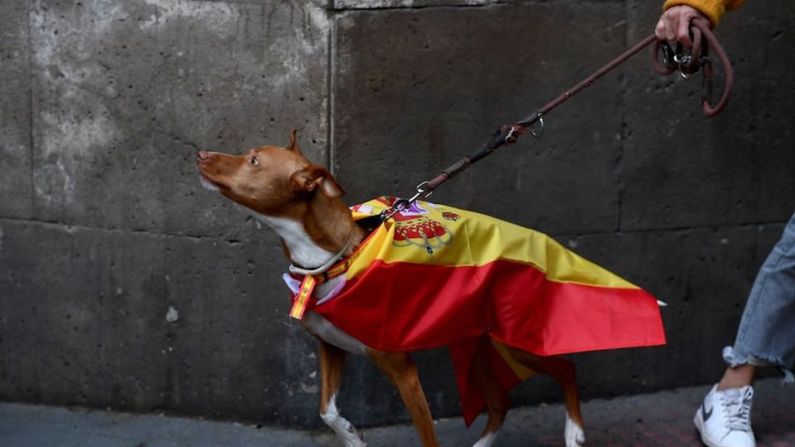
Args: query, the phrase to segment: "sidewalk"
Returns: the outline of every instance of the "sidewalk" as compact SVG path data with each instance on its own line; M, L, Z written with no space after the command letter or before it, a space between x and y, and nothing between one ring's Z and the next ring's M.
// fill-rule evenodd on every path
M205 447L215 446L322 447L340 446L328 431L307 432L153 415L142 415L5 403L0 403L0 447ZM586 419L586 446L701 446L691 422L692 416L709 387L703 386L609 400L594 400L583 404L583 412ZM795 387L783 388L777 378L757 381L753 413L753 423L759 447L795 447ZM543 405L538 407L513 409L496 444L501 447L562 446L564 411L562 405ZM404 447L418 445L412 426L403 425L368 429L363 431L370 447ZM483 422L482 417L469 431L458 418L439 420L437 427L441 443L450 447L470 446L476 441Z

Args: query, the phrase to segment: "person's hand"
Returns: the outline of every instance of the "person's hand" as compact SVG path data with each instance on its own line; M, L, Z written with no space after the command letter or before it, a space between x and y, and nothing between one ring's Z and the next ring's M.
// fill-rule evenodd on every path
M689 30L689 25L692 19L697 18L706 18L703 14L694 8L684 5L670 7L663 13L658 22L655 29L655 34L658 39L670 41L677 41L683 44L688 49L692 47L692 41Z

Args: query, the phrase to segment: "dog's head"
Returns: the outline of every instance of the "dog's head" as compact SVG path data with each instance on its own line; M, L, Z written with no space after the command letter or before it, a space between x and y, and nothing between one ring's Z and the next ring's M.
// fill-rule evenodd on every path
M344 191L325 168L311 162L302 154L296 138L296 130L291 133L291 141L289 147L263 146L251 149L242 155L229 155L216 152L201 151L197 152L197 163L203 186L208 189L215 190L237 203L265 216L281 216L290 213L290 209L311 199L315 194L323 194L333 199L343 195Z

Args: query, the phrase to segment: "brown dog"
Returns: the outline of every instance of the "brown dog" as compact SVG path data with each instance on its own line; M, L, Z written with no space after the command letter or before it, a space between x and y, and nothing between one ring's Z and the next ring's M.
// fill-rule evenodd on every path
M254 216L266 223L281 237L287 257L295 265L312 268L326 265L342 256L350 255L355 247L366 237L365 231L354 222L350 210L340 198L345 193L327 170L307 160L300 151L294 130L289 147L264 146L249 150L246 154L237 156L201 151L196 156L203 185L248 208ZM352 424L340 415L335 403L336 394L340 386L346 352L367 355L387 375L397 388L413 421L424 447L438 446L432 417L413 362L407 352L382 352L370 348L341 330L315 312L308 311L302 320L304 327L320 340L320 372L321 390L320 415L346 447L358 447L366 445ZM503 345L513 360L536 372L552 376L563 387L567 412L564 436L566 447L576 447L584 442L583 426L573 363L559 357L544 357ZM486 398L488 418L484 432L474 447L492 446L509 408L509 402L496 384L496 380L486 362L476 361L472 379ZM317 292L321 296L329 283L319 285ZM480 354L490 342L484 337Z

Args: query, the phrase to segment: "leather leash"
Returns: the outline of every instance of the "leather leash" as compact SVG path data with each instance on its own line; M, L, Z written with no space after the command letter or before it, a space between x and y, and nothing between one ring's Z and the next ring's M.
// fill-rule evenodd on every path
M707 117L715 116L726 106L734 81L734 74L730 60L712 32L708 21L694 18L691 22L691 32L694 44L691 51L685 51L680 44L674 51L667 42L658 40L654 34L647 37L559 96L525 118L510 125L506 124L493 132L489 140L474 153L461 159L433 178L419 184L416 188L416 192L410 199L398 199L391 207L380 214L380 221L386 220L418 199L428 198L440 185L459 174L473 164L494 152L503 145L515 143L529 128L533 136L540 138L544 130L544 116L576 94L590 86L597 80L651 44L657 42L652 50L653 68L659 74L668 75L678 70L685 79L702 69L702 107ZM724 71L724 91L717 104L712 105L713 77L713 66L708 54L711 47L718 56Z

